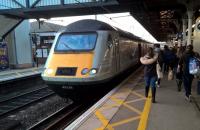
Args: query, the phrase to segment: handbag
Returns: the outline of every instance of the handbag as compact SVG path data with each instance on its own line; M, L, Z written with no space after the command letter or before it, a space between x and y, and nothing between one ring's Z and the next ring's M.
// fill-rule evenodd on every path
M173 71L171 70L169 70L168 76L168 80L173 80L174 76Z
M156 66L156 70L158 78L161 79L163 78L163 74L160 66L158 62L157 62Z

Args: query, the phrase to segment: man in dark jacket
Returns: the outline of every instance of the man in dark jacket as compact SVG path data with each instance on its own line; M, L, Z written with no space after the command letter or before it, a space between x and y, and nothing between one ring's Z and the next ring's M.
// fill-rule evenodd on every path
M194 76L193 75L189 73L189 62L190 58L194 57L195 55L195 53L193 51L193 47L192 45L188 45L185 52L180 59L179 63L178 64L178 69L176 70L180 70L180 67L182 64L183 68L183 77L185 92L185 98L189 101L191 101L191 87Z

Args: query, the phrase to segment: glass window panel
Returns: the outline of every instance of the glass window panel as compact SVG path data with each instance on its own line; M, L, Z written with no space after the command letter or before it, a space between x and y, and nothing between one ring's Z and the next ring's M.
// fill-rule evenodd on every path
M58 51L81 51L90 50L94 49L97 37L97 34L95 33L91 33L87 34L85 33L83 34L62 34L58 39L55 50Z

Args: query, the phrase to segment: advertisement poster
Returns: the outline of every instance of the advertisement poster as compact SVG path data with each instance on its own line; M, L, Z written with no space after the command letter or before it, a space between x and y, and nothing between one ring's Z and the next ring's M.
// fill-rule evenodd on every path
M42 58L43 57L42 54L42 49L37 49L36 52L37 53L36 57L38 58Z
M47 49L43 49L43 57L46 58L48 57L48 50Z
M4 42L0 42L0 70L4 70L4 69L8 68L8 61L7 48L7 44Z

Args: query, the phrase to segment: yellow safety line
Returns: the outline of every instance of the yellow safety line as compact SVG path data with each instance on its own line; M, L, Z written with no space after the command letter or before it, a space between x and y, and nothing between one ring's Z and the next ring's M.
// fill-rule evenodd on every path
M142 112L137 109L129 105L122 101L123 100L117 99L112 97L111 99L117 103L120 104L122 104L129 109L139 114L140 116L141 113Z
M139 87L144 87L144 84L140 83L141 84L137 84L136 87L138 86Z
M102 113L101 115L101 113L98 109L95 113L95 114L100 121L102 122L104 128L102 129L102 127L95 130L102 130L100 129L104 130L103 129L107 127L108 130L115 130L108 124L109 122L105 117Z
M137 113L138 113L140 116L142 112L137 109L136 108L125 103L123 103L124 106Z
M119 104L113 104L111 105L102 106L101 108L99 108L100 111L108 109L115 107L119 107Z
M130 92L133 93L135 95L136 95L141 98L142 98L146 97L144 96L143 95L138 93L134 91Z
M112 127L118 126L124 124L135 120L140 119L140 116L136 116L138 117L132 117L118 122L110 124Z
M130 89L128 92L128 90L124 92L119 92L111 96L112 97L116 97L126 93L130 93L131 91Z
M150 111L151 105L151 99L149 96L146 100L145 106L144 107L143 112L141 116L141 117L137 130L146 130L147 123L148 117ZM151 95L151 90L149 93L150 97Z
M146 98L140 98L138 99L133 100L124 102L127 103L129 103L127 104L131 103L143 100L146 100Z

